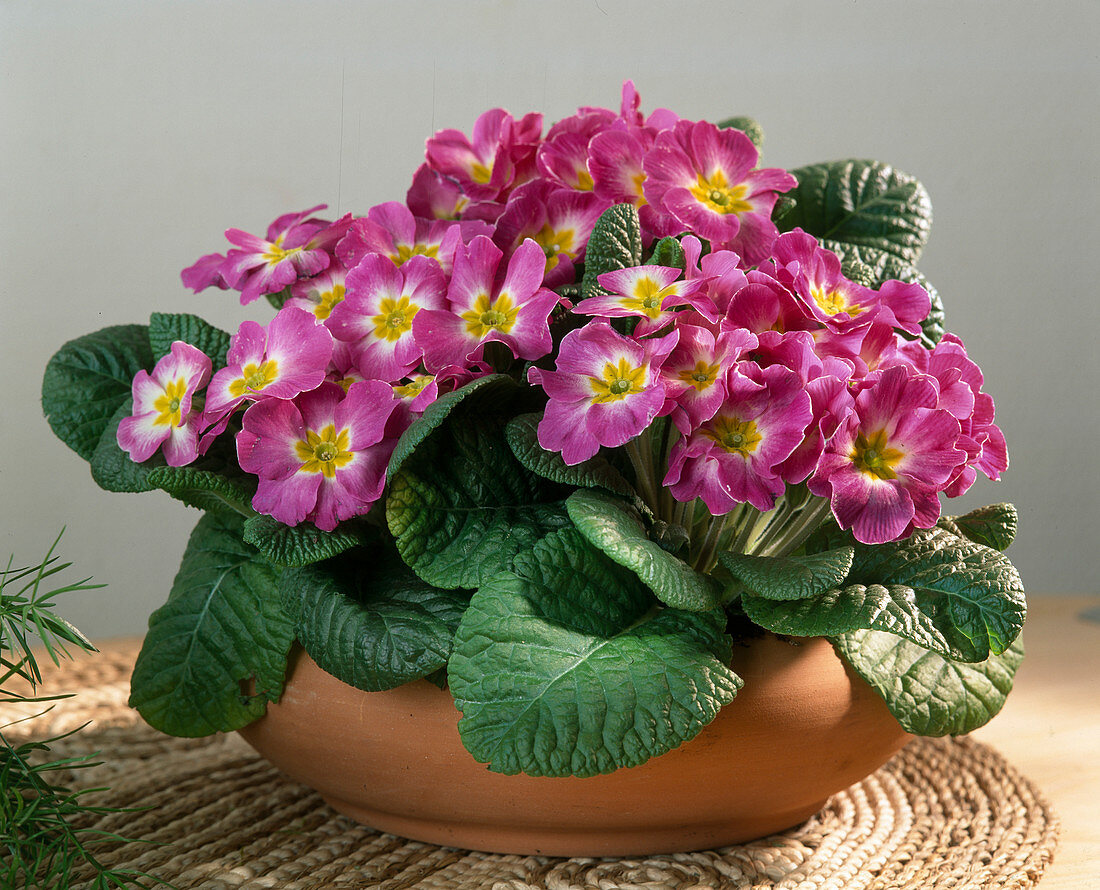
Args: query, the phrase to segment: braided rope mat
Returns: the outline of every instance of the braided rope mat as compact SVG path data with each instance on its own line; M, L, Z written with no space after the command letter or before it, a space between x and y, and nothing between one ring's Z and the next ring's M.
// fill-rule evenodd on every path
M111 787L93 800L106 805L149 809L99 817L95 827L145 841L103 848L103 864L135 868L171 882L177 888L308 890L366 888L385 890L808 890L933 890L937 888L1030 888L1037 884L1057 845L1058 820L1039 792L994 751L972 740L917 740L868 779L833 797L819 814L800 827L759 841L712 851L623 860L494 855L434 846L376 832L336 814L312 791L288 781L234 735L192 740L168 738L145 726L125 705L134 652L115 650L65 667L48 681L58 689L79 693L44 716L8 729L40 736L71 730L91 719L95 724L53 746L57 755L102 751L103 765L75 774L72 781ZM20 714L0 708L0 726ZM87 876L79 877L72 890L85 888Z

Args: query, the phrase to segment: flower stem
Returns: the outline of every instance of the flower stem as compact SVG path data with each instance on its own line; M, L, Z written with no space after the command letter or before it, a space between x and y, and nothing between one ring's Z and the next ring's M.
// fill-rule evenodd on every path
M625 449L635 473L635 480L642 498L650 508L656 512L658 507L656 488L652 474L651 451L650 450L648 431L626 443Z

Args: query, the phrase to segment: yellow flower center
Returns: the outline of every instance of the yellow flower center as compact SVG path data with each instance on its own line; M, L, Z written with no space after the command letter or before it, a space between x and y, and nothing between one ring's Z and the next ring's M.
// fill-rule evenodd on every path
M259 364L249 363L244 366L242 376L233 381L229 387L230 394L234 397L240 397L248 393L262 390L276 380L278 373L278 363L273 358Z
M333 424L329 424L319 432L307 430L306 439L295 442L295 451L302 463L298 472L316 473L320 472L327 478L334 478L337 469L346 465L354 458L354 454L348 450L350 445L350 434L347 428L337 433Z
M271 243L266 251L262 254L262 258L270 265L274 265L289 257L302 251L302 247L287 249L282 248L282 244L284 240L285 235L280 235Z
M466 329L473 336L479 339L483 338L495 329L503 333L509 333L517 321L519 308L514 306L508 292L502 292L492 303L488 294L483 293L478 296L472 309L461 314L461 318L466 322Z
M652 320L656 320L660 315L664 298L670 294L670 289L662 288L660 282L647 275L641 275L634 284L632 294L623 297L620 302L623 307L632 310L641 312Z
M720 365L716 364L711 365L700 359L693 369L680 371L678 375L680 380L690 385L700 392L710 387L715 381L720 371Z
M849 456L856 468L865 473L881 480L891 480L897 478L896 467L905 455L903 451L890 446L885 430L880 430L867 436L862 433L858 434Z
M724 172L718 168L708 177L699 174L696 186L689 189L695 198L713 212L724 215L748 212L753 210L752 204L745 200L749 187L744 183L730 186Z
M419 311L420 307L411 303L407 296L403 296L398 300L383 298L379 303L379 313L371 318L374 324L373 333L375 337L391 342L395 342L411 329L414 318Z
M492 176L492 171L491 166L487 167L479 162L474 162L470 170L470 174L473 181L479 184L488 184Z
M163 394L154 401L154 408L158 413L153 424L178 426L182 423L181 408L181 403L186 393L186 382L184 378L167 383Z
M588 170L583 168L578 168L576 172L576 181L573 186L576 190L591 191L594 187L594 181Z
M540 231L532 236L542 249L546 257L546 273L560 262L558 255L562 253L572 256L576 247L576 232L572 229L565 229L555 230L547 223Z
M590 384L595 395L592 399L593 403L605 403L623 400L628 395L642 392L646 382L646 371L644 367L632 368L625 357L619 359L618 364L606 363L602 372L602 379L590 375Z
M345 295L345 287L341 284L336 284L331 291L324 292L319 295L319 301L313 310L315 317L319 320L327 319L330 315L334 307L344 299Z
M398 397L409 399L415 399L423 390L427 386L434 380L434 376L430 375L418 375L409 382L405 384L397 384L393 386L393 390Z
M756 450L763 437L752 420L744 421L734 416L720 415L701 429L703 433L727 452L740 454L743 458L747 458Z
M397 250L397 255L391 258L396 265L400 266L414 256L426 256L433 259L437 259L439 245L429 245L418 243L412 245L402 244L398 245Z
M838 291L825 291L819 288L812 288L811 295L817 305L827 314L831 316L845 311L849 316L854 317L864 312L864 308L854 304L850 304L846 296Z

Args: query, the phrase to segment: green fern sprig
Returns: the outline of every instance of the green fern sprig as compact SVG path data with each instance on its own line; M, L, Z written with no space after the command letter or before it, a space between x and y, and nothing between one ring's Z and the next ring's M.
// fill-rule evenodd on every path
M106 788L73 789L54 778L59 774L98 766L94 754L50 759L51 746L79 732L83 726L63 735L13 744L3 732L22 720L0 726L0 887L24 887L36 890L71 887L72 875L78 866L89 866L92 873L87 886L93 890L164 885L164 881L134 870L110 868L99 861L98 852L112 844L130 843L134 840L86 825L94 817L128 810L91 805L84 798ZM48 703L71 696L37 694L43 676L35 650L38 645L56 666L71 655L71 648L86 652L98 651L77 628L57 614L55 600L61 595L104 587L87 579L55 586L57 575L72 566L53 555L61 537L60 533L41 562L32 567L14 568L12 558L0 573L0 704Z

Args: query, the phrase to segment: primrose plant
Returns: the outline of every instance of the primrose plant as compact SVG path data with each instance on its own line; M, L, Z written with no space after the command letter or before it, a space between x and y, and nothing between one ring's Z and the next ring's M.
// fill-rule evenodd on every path
M463 715L458 728L470 753L500 772L589 775L639 763L693 737L743 685L730 666L731 646L750 635L824 636L881 695L906 730L931 736L967 732L998 712L1021 657L1024 588L1004 553L1016 529L1011 505L944 517L940 503L1007 469L1007 450L979 369L958 337L944 332L941 298L915 267L932 225L929 197L917 180L882 163L847 159L789 170L759 166L760 129L753 120L688 121L663 108L645 117L629 82L618 111L588 106L544 130L541 115L486 111L467 134L445 129L432 136L405 198L329 221L318 207L276 218L263 236L228 229L229 250L204 256L181 274L188 288L238 290L242 305L266 298L277 311L266 323L245 320L232 337L191 314L154 313L149 324L113 327L66 344L46 368L43 402L55 433L91 463L94 480L111 491L161 490L203 511L166 605L155 613L133 677L132 701L150 723L172 734L200 735L247 725L280 695L290 646L296 639L325 671L362 690L382 690L424 677L448 688ZM651 715L628 725L613 718L625 708Z

